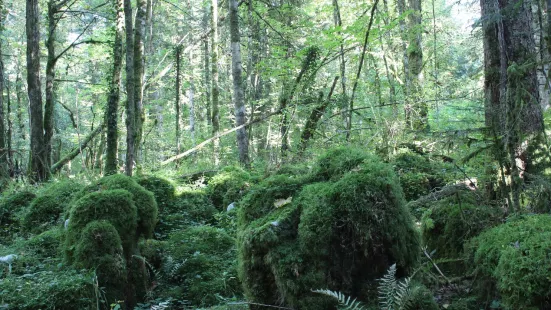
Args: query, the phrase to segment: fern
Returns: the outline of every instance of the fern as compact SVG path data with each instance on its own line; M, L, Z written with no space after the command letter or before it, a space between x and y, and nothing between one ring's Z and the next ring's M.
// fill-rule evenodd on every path
M323 289L319 289L317 290L312 290L313 292L322 294L336 299L343 310L365 310L366 308L362 306L361 302L357 301L357 299L353 299L349 296L347 296L340 292L334 291L332 291L328 289L322 290Z
M408 301L410 294L410 282L411 278L407 278L402 281L398 281L396 278L396 264L392 264L382 279L379 280L380 284L378 289L380 304L382 310L407 310L410 306Z

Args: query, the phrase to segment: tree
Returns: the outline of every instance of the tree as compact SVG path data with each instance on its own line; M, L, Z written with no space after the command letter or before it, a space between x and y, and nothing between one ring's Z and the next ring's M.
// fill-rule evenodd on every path
M47 156L44 141L43 113L41 92L40 69L40 44L39 19L40 13L38 4L38 0L27 0L26 5L26 26L27 48L26 54L27 60L27 85L29 102L30 124L30 152L29 175L30 179L35 182L44 181L49 177Z
M540 106L536 72L535 47L533 39L532 18L531 7L529 3L510 0L497 3L490 0L481 0L482 18L484 37L484 61L485 77L484 81L485 101L485 119L495 143L495 152L502 169L502 189L506 191L504 195L507 200L511 211L516 211L520 209L520 196L523 170L531 165L532 156L529 152L529 148L522 146L526 142L536 142L543 131L543 118ZM510 185L506 185L505 174L510 175ZM525 161L519 165L516 161Z
M238 0L229 0L229 21L230 25L231 41L232 68L233 86L233 98L235 110L236 125L240 126L246 123L246 110L244 100L243 82L242 73L242 65L240 45L239 19L238 12ZM239 156L239 162L245 166L249 166L249 150L248 139L246 127L243 127L237 131L237 140Z
M211 57L212 75L211 92L212 98L211 102L212 106L211 110L212 112L211 120L213 137L217 136L220 130L219 115L219 96L220 92L219 88L218 55L219 44L218 31L218 0L212 0L211 13L211 25L212 29L211 46ZM215 165L218 165L220 160L219 153L220 143L219 139L215 139L213 145L213 153Z

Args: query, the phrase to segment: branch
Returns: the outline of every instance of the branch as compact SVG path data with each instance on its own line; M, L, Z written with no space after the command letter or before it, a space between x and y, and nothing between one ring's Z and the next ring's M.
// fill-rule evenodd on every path
M240 129L251 125L265 120L273 116L281 113L283 109L279 109L275 111L268 114L263 117L256 119L250 121L244 124L225 131L217 135L206 140L194 147L178 155L172 157L160 163L162 167L163 166L188 156L193 153L202 148L213 141L227 135Z
M94 18L85 28L73 42L64 50L54 58L54 62L56 62L70 49L78 45L83 44L82 42L77 43L77 42L80 38L96 20L96 18ZM85 42L87 41L82 41Z
M94 130L88 134L79 146L75 148L60 160L51 166L50 170L52 174L57 172L66 164L80 154L82 150L86 148L89 143L100 133L104 130L105 124L103 123Z
M70 115L69 115L74 129L78 128L78 127L75 120L74 114L71 109L70 109L64 104L65 103L59 102L62 107L69 112Z
M473 190L463 183L458 184L450 185L444 187L440 190L435 192L430 193L414 201L411 201L406 205L409 210L416 208L416 207L425 205L428 203L440 200L446 197L448 197L462 191L471 191Z

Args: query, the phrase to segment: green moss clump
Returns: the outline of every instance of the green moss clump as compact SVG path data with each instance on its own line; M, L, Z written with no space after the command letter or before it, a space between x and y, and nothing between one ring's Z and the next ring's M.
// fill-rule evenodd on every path
M163 260L165 251L167 246L167 241L162 241L151 239L145 240L140 240L139 247L141 255L152 267L158 270L162 267Z
M228 298L232 297L239 293L239 284L237 277L235 255L235 240L223 230L209 226L195 226L171 235L166 248L169 259L174 262L180 262L170 273L172 284L185 287L184 294L185 299L191 301L194 306L211 306L219 303L220 301L217 295Z
M229 166L222 169L222 171L211 178L208 183L207 192L213 203L216 208L221 211L225 210L228 205L241 199L247 191L250 185L249 184L253 179L249 173L238 167Z
M362 150L357 148L343 147L338 147L327 152L319 158L313 170L312 177L317 181L326 181L339 179L341 177L346 173L358 167L362 163L366 161L373 160L379 161L379 159L369 154L367 154Z
M493 296L496 290L501 297L501 303L504 309L540 309L548 307L551 296L551 281L549 277L551 273L551 215L533 215L515 219L486 231L471 241L468 247L472 265L478 272L480 292L485 292Z
M73 309L92 310L97 309L95 290L93 280L93 275L89 273L81 273L74 270L57 270L28 274L24 277L7 277L0 280L0 300L2 300L2 306L9 309L33 310L38 309Z
M436 302L432 293L429 289L422 285L416 284L411 288L407 298L404 302L405 305L407 305L407 309L412 310L439 310L440 308Z
M34 193L27 191L22 191L8 195L0 201L0 243L9 243L17 231L19 233L19 224L20 218L24 215L32 200L37 197Z
M172 182L166 179L154 176L147 175L149 176L141 176L137 178L137 183L143 187L147 190L153 193L158 206L159 212L171 207L174 202L175 198L175 187Z
M479 206L468 203L456 203L451 199L446 199L439 202L424 213L421 223L422 238L429 251L436 250L435 258L460 258L463 253L463 246L466 241L476 236L485 229L495 225L499 220L501 213L495 209L485 206Z
M337 171L319 174L332 181L308 184L308 180L317 179L306 177L272 176L251 189L249 193L240 203L238 241L239 274L247 297L250 301L268 304L278 304L300 309L335 309L335 302L310 292L312 288L327 288L340 291L347 295L357 296L362 300L376 300L378 279L383 276L390 265L397 262L400 277L404 275L416 265L419 251L419 239L411 217L405 206L405 200L396 176L391 167L373 156L364 154L363 158L352 150L339 149L328 153L341 158L347 154L355 154L348 165L349 173L340 173L340 178L330 176ZM333 162L329 155L325 155L320 162ZM331 165L318 163L318 167L328 167Z
M69 262L73 262L73 252L80 241L83 230L90 222L101 220L109 221L117 231L119 235L126 254L131 253L136 241L137 212L131 194L125 190L118 189L116 190L105 190L89 194L76 201L71 211L70 220L67 231L66 246L66 254Z
M24 231L36 234L45 231L53 225L55 225L60 218L64 210L64 204L59 202L57 197L48 195L38 197L31 202L28 213L24 216L22 226Z
M217 211L217 210L210 199L209 196L205 190L197 189L193 190L186 190L182 192L178 195L174 204L174 211L184 212L188 215L190 220L199 223L209 223L213 221L213 216Z
M48 184L39 192L39 196L49 195L57 197L61 203L66 203L70 202L75 195L83 188L83 185L73 180L68 179Z
M100 192L106 190L112 190L119 189L128 191L132 195L132 199L137 210L137 216L138 220L137 229L137 237L142 236L146 238L152 237L155 226L157 222L158 214L157 204L152 193L146 190L136 182L133 178L123 175L118 174L104 177L92 184L84 188L82 191L75 195L75 199L79 199L89 193Z
M25 248L27 251L31 250L34 256L41 258L57 258L61 256L62 251L61 247L64 241L65 234L63 228L59 227L54 228L34 236L27 240L25 244Z

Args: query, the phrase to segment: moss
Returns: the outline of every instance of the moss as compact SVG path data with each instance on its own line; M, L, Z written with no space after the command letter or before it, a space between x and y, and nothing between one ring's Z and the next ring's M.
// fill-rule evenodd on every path
M432 190L445 185L449 178L447 175L454 169L450 165L436 161L431 161L428 157L410 152L404 152L396 156L392 162L397 173L407 201L415 200L420 197L426 195Z
M238 201L247 191L249 187L249 182L253 179L249 173L238 167L229 166L222 169L222 171L211 178L208 183L207 192L213 203L216 208L221 211L225 210L230 203Z
M435 258L458 258L462 257L463 251L463 246L466 241L476 236L485 229L495 225L498 221L500 217L500 213L495 209L485 206L479 206L468 203L455 203L449 199L441 201L425 212L422 218L421 230L424 244L430 252L436 250Z
M182 211L188 214L190 219L195 222L202 223L208 223L213 221L213 216L217 211L217 210L210 199L208 195L205 191L200 189L194 190L187 190L182 192L178 195L174 204L174 211Z
M36 234L45 231L59 221L64 210L64 204L59 202L57 197L48 195L38 197L31 202L28 213L24 216L22 226L24 231Z
M158 214L157 204L152 193L146 190L136 182L133 178L121 174L104 177L92 184L84 188L82 191L75 195L75 199L79 199L89 193L100 192L106 190L111 190L120 189L128 191L132 195L132 199L137 209L137 216L138 220L137 225L137 237L142 236L146 238L152 237L155 226L157 222Z
M8 309L35 310L36 309L78 309L87 310L97 309L95 291L92 274L78 272L74 270L57 270L28 274L24 277L9 277L0 279L0 300L2 300L2 306Z
M79 241L83 230L89 223L98 220L105 220L110 222L117 231L121 239L126 254L130 253L136 241L137 212L131 195L127 190L118 189L116 190L105 190L89 194L76 201L71 211L70 220L67 231L66 246L66 252L67 258L71 263L73 252Z
M17 222L16 214L23 211L25 209L30 205L32 200L36 198L36 196L33 192L26 191L14 193L9 195L0 201L0 224L3 226L8 226L12 224Z
M153 193L158 206L159 212L169 208L173 205L175 198L175 187L172 182L166 179L154 176L147 175L149 176L141 176L137 178L137 183L143 187L147 190Z
M62 251L61 247L64 241L65 234L63 228L57 227L50 230L44 232L38 235L32 237L26 242L25 247L27 251L31 250L34 256L41 258L56 258L61 256Z
M406 309L413 310L438 310L440 309L434 298L433 294L429 289L422 285L416 283L410 290L410 292L404 303L404 304L408 305Z
M167 245L167 241L162 241L151 239L146 240L140 240L139 247L141 255L147 262L149 264L154 268L158 270L162 267L162 264Z
M332 181L307 184L310 179L285 176L270 177L251 189L250 193L240 202L238 244L239 272L247 298L254 302L270 304L283 304L291 308L308 309L334 309L335 303L328 298L311 293L312 288L327 288L366 300L375 300L377 281L391 265L397 262L401 276L416 266L419 248L419 240L397 179L391 167L370 155L363 155L364 160L358 161L359 154L339 148L337 155L356 154L347 166L351 171L340 174L340 178L330 177L331 173L319 174ZM322 159L334 156L332 151ZM328 163L321 167L330 167Z
M40 196L48 195L57 197L61 203L66 203L70 202L75 195L83 188L83 185L75 181L68 179L69 180L64 180L47 184L38 194Z
M233 296L239 292L239 284L237 280L235 254L235 240L226 234L224 230L208 226L195 226L171 235L167 245L167 254L173 262L182 262L172 271L171 278L174 284L186 287L184 298L197 306L209 306L219 303L218 295L228 298Z
M533 215L515 219L486 231L471 241L469 247L472 266L479 272L479 291L494 295L493 288L501 297L501 303L504 309L539 309L549 307L549 298L551 298L551 281L548 275L551 274L551 215Z
M354 169L363 162L371 160L373 156L360 149L347 147L338 147L327 152L318 159L312 173L314 179L318 181L325 181L338 179L348 172Z

